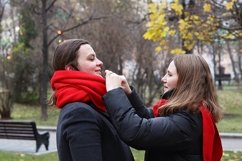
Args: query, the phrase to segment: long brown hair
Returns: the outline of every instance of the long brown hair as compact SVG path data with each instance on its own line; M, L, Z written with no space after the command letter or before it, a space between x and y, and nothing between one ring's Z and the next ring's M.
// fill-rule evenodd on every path
M183 55L175 56L173 59L177 71L178 77L177 85L172 95L169 99L168 103L159 108L159 115L167 115L173 113L182 109L187 110L191 112L198 112L200 104L203 103L208 109L212 114L214 121L216 122L220 120L222 115L221 108L218 102L217 97L216 91L211 73L209 67L207 63L202 56L191 54L187 55Z

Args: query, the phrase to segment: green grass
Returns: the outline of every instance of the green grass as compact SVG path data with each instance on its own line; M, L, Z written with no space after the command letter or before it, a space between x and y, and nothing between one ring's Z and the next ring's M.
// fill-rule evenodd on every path
M220 132L242 132L242 128L241 124L242 120L242 89L235 86L225 86L223 91L218 91L219 101L223 109L224 117L218 124L218 128ZM18 120L33 120L37 122L37 126L56 126L57 118L58 118L59 110L51 106L48 110L48 120L43 122L40 118L40 110L39 106L34 106L15 104L13 110L12 115L13 119ZM0 152L0 160L3 161L58 161L56 152L38 156L24 154L7 152ZM238 161L242 160L242 152L230 152L226 151L223 155L222 161ZM144 161L144 151L140 151L132 149L133 154L136 161Z
M224 152L223 155L223 156L221 161L241 161L242 159L242 152L230 151L226 151L228 152ZM144 161L144 151L140 151L132 149L133 154L135 159L135 161Z
M137 149L132 149L132 151L135 161L144 161L144 151L136 150Z
M226 86L225 85L224 90L218 91L218 94L219 102L223 109L223 114L224 114L223 118L218 124L218 128L220 132L242 132L242 128L241 124L242 120L242 89L236 86Z
M13 108L12 114L12 118L16 120L33 120L36 122L37 126L56 126L57 121L59 113L59 109L53 107L49 107L48 110L48 120L46 121L41 120L41 115L40 117L41 110L39 106L34 106L18 104L15 104Z
M221 161L241 161L242 159L242 152L231 151L227 151L223 153L223 156ZM132 149L133 155L134 155L135 161L144 161L144 152L142 151L140 151Z
M231 151L227 151L229 152L225 152L223 155L222 161L241 161L242 159L242 152L238 152L234 151L235 152Z
M1 161L58 161L57 153L55 152L44 155L35 156L35 155L24 154L20 153L4 152L0 152L0 155ZM228 152L224 152L223 157L221 161L241 161L242 159L242 152L230 151ZM133 149L132 150L133 154L135 159L135 161L144 161L144 151L140 151Z
M8 152L0 152L0 160L3 161L58 161L57 153L51 153L44 155L39 155L39 156L27 154L18 153Z

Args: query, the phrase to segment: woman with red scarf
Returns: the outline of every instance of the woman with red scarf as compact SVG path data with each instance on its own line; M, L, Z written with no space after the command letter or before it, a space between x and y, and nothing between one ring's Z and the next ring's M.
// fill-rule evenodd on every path
M131 152L128 146L122 142L114 127L110 121L110 119L106 111L106 107L101 97L106 93L105 80L101 75L101 71L103 64L96 56L96 54L91 46L86 40L78 39L69 39L58 45L54 53L53 62L54 73L51 79L51 86L54 92L53 99L52 98L53 103L57 108L61 109L57 126L57 145L59 160L62 161L132 161L134 160Z
M171 62L164 77L161 80L164 86L164 93L161 99L154 105L152 111L146 108L134 89L130 89L125 78L109 71L106 71L106 82L107 94L105 94L104 99L108 112L122 139L128 144L136 149L145 150L145 161L220 161L222 156L222 149L221 140L215 124L221 117L221 109L218 103L215 88L208 64L200 55L185 55L175 56Z

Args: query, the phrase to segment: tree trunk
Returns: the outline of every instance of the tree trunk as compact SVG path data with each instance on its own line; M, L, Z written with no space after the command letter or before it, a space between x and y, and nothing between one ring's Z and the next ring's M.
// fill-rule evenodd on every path
M218 55L218 74L221 75L222 74L221 70L220 70L222 66L221 65L221 47L220 42L216 47L216 52ZM222 90L223 88L222 80L220 78L218 81L218 90Z
M188 4L186 0L182 0L181 3L183 7L183 11L181 17L181 19L185 19L186 18L185 11L186 8L193 8L195 4L195 1L194 0L190 0ZM193 53L193 49L188 50L186 46L185 48L185 41L183 38L181 41L182 46L182 50L186 51L185 52L185 54L192 54Z
M235 63L231 49L230 45L228 41L226 41L227 48L231 62L233 71L235 77L235 81L238 82L239 80L235 65Z
M47 108L47 99L48 81L48 43L47 26L47 21L46 4L46 0L42 0L42 11L41 15L42 21L42 34L43 38L42 45L42 55L43 59L41 73L40 72L41 78L40 95L41 113L41 118L42 120L46 120L48 119Z
M6 90L2 90L1 92L0 90L0 111L1 119L11 119L11 113L12 105L12 101L10 91Z
M238 69L239 67L240 76L240 80L242 80L242 56L241 51L242 49L241 44L242 46L242 42L240 39L239 41L239 45L238 49L239 47L238 52L238 67L239 65Z

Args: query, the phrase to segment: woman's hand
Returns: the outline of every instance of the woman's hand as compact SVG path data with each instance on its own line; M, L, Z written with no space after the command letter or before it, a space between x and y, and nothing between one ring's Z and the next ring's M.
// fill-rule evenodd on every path
M105 70L106 76L106 90L109 91L113 89L119 88L120 87L124 90L126 94L129 94L133 91L130 88L130 87L126 79L123 75L116 75L118 74L111 72L113 71Z

